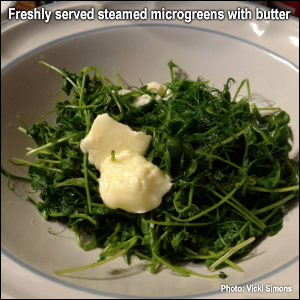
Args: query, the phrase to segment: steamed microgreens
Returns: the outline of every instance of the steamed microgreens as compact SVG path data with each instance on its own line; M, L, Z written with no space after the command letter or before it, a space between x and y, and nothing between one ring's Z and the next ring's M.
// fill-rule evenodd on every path
M79 247L86 251L96 247L104 248L97 263L86 266L56 271L56 275L97 267L126 253L125 261L130 264L133 256L151 261L149 268L154 275L158 265L163 264L186 278L192 275L209 278L225 278L226 274L204 276L179 266L180 262L199 262L205 260L209 270L218 269L226 264L240 272L244 270L228 259L251 251L251 242L263 235L273 235L282 229L283 215L281 205L299 195L299 163L287 158L291 147L288 141L291 135L288 125L290 119L287 113L270 105L267 109L275 114L262 116L258 107L252 102L249 81L243 80L231 101L230 85L235 82L232 78L228 79L222 91L208 86L208 82L175 78L173 69L178 67L170 60L171 82L165 85L173 92L167 101L155 100L155 91L149 92L146 85L124 96L117 92L124 87L118 74L115 75L120 86L115 86L95 67L84 68L78 75L40 62L58 73L63 77L63 92L55 104L56 109L43 115L37 122L28 128L25 122L17 116L25 128L19 127L20 131L33 138L37 145L35 149L28 148L27 156L35 155L33 161L12 159L29 167L29 178L16 177L2 168L1 173L9 178L9 188L11 180L21 180L30 181L33 190L40 193L41 202L37 204L31 198L27 199L45 219L56 218L73 230ZM115 120L153 137L145 158L156 165L172 179L172 190L164 196L162 204L155 210L142 214L132 214L119 209L115 210L107 208L100 197L98 185L99 171L88 162L88 155L81 152L80 142L88 133L97 115L107 113ZM153 100L148 104L140 107L133 107L134 95L149 94ZM42 119L45 115L57 112L56 126L50 126ZM92 237L92 242L82 246L81 235L83 231ZM246 82L248 96L238 100L239 92ZM62 101L64 94L71 95L71 100ZM111 159L115 161L115 154L112 150Z

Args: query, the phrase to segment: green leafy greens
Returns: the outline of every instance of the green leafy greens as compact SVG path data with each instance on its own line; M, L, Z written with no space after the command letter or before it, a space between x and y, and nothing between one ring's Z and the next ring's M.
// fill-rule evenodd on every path
M130 264L133 257L151 260L151 273L155 274L158 265L162 264L185 277L192 275L209 278L226 278L225 273L209 276L204 276L179 266L180 262L200 262L205 260L209 271L228 265L241 272L241 268L228 258L248 253L255 238L265 235L273 235L282 229L283 215L281 205L299 195L299 163L287 158L291 147L288 141L291 135L288 125L290 118L286 112L270 107L271 115L260 115L260 109L251 100L249 80L243 80L232 100L229 90L235 79L229 78L222 90L210 87L207 82L185 78L178 80L174 75L173 69L178 67L170 60L171 82L164 84L173 92L167 100L155 100L155 91L149 92L146 85L124 96L117 92L124 87L117 72L118 87L114 85L95 67L84 68L79 75L41 63L59 73L63 80L63 92L55 104L56 109L44 115L30 127L18 116L23 126L18 129L33 138L37 145L35 149L28 148L27 156L34 156L33 162L19 159L12 160L29 166L29 178L16 177L2 168L1 173L8 177L11 190L11 180L22 180L29 181L33 190L40 193L41 202L37 204L31 198L27 199L45 219L56 218L73 230L79 247L86 251L96 247L103 248L98 262L87 266L55 271L57 275L97 267L126 253L125 261ZM99 171L88 162L88 156L81 151L80 142L87 134L96 116L107 112L113 119L153 137L145 157L169 176L173 184L171 191L164 196L162 204L155 210L142 214L133 214L119 209L115 210L107 208L100 197L98 185ZM139 107L132 106L133 94L149 94L153 99L149 104ZM56 127L41 120L46 115L57 112ZM236 101L243 84L247 84L248 96ZM84 230L93 240L82 246L81 234ZM71 95L71 100L62 101L64 94Z

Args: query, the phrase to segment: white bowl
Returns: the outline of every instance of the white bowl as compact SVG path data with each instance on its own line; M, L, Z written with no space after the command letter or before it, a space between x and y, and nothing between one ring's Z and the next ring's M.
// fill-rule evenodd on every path
M7 19L8 17L8 9L16 6L17 5L17 1L1 1L1 22Z
M93 65L98 66L106 77L114 79L114 71L118 71L127 85L139 85L139 80L165 82L169 81L167 62L171 59L182 67L192 80L201 75L216 87L221 89L228 78L232 77L239 82L246 78L250 79L251 91L274 101L291 115L291 126L294 136L292 157L299 153L299 134L298 31L298 22L293 19L281 23L261 21L194 21L187 25L183 21L137 22L64 21L60 22L51 21L47 26L41 22L6 22L2 28L2 39L5 43L1 51L2 74L1 79L1 164L14 174L26 175L26 168L14 166L7 160L12 157L25 158L25 147L34 145L33 141L17 130L19 123L14 116L19 115L29 124L35 123L42 114L51 110L61 90L61 77L38 64L38 60L43 60L57 67L76 72L86 66ZM220 284L239 285L265 283L281 285L293 285L294 296L299 290L297 266L299 257L299 214L298 203L291 206L284 219L284 228L276 236L267 238L256 247L240 264L245 271L241 274L227 267L226 272L229 277L224 280L209 280L196 277L184 278L175 275L166 269L154 276L142 267L145 262L135 260L132 267L126 266L122 258L100 267L69 276L56 276L52 270L88 264L97 261L99 250L84 252L77 246L73 232L69 230L58 236L49 235L47 230L50 226L55 233L63 229L62 224L44 221L26 200L30 185L16 182L14 193L7 189L7 178L1 175L1 234L2 254L5 264L3 268L5 276L3 287L4 295L30 297L45 297L45 286L54 298L65 293L71 297L137 296L146 297L179 297L183 296L206 297L225 297L220 292ZM217 9L235 9L239 3L176 3L171 4L151 2L146 5L151 9L163 6L169 9ZM50 9L88 8L94 6L101 9L101 3L71 3L54 4ZM111 9L124 8L125 4L109 2L104 5ZM206 268L190 264L190 268L201 273L207 273ZM129 6L141 9L147 4L129 2ZM247 291L242 295L233 293L229 297L248 297ZM54 124L55 116L51 115L45 119ZM236 91L237 85L232 87L232 93ZM31 194L37 202L39 196ZM22 278L23 282L16 282L16 278ZM18 274L15 270L21 270L22 275ZM41 286L32 281L33 277ZM252 8L251 4L242 4Z

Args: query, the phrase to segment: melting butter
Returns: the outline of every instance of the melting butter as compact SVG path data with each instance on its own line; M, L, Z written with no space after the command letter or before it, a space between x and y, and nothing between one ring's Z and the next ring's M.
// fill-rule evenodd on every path
M169 177L165 174L155 165L150 162L144 157L136 153L126 150L117 155L115 161L111 161L111 157L107 157L101 165L100 172L101 172L101 176L99 180L101 197L106 206L112 209L120 208L128 212L137 213L143 213L156 208L161 204L163 196L170 190L172 185Z
M89 153L89 162L94 165L99 170L102 163L106 157L110 156L113 149L117 155L124 150L129 150L140 155L144 156L150 144L152 137L141 132L134 131L128 126L118 122L113 119L107 114L98 115L94 121L88 134L81 142L80 146L83 153Z

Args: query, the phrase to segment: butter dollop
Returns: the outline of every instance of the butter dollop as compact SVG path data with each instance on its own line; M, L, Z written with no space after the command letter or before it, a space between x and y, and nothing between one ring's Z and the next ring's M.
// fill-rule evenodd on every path
M157 82L151 82L147 84L147 90L153 93L157 93L159 96L163 96L164 95L166 90L166 86Z
M102 163L111 154L112 149L117 154L125 150L129 150L140 155L144 156L150 144L152 137L141 132L134 131L128 126L120 123L111 118L107 113L97 116L93 123L89 133L81 142L80 146L83 153L88 153L89 162L94 165L99 170Z
M110 156L105 159L101 166L100 170L101 176L99 180L100 188L100 193L103 200L107 207L114 209L120 208L128 212L139 213L143 213L156 208L161 204L163 196L170 190L172 185L169 177L165 174L155 165L150 162L144 157L128 150L126 150L116 155L115 161L112 161Z

